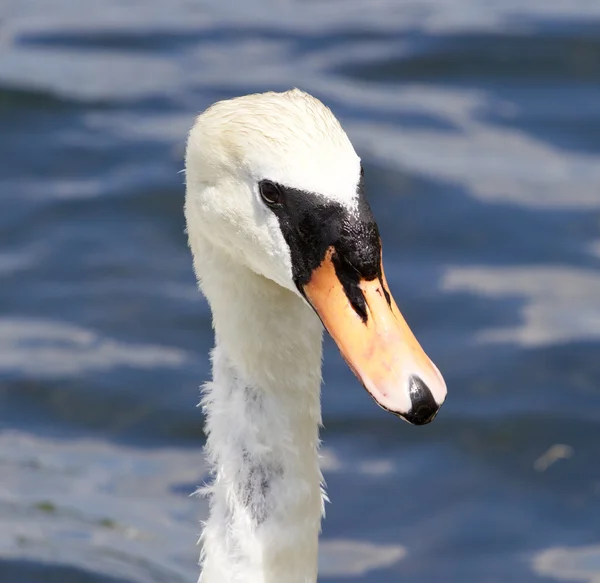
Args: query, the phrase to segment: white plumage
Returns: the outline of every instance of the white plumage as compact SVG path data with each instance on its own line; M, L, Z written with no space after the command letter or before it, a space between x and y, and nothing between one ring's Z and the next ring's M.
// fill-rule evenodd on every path
M212 354L213 380L204 387L203 399L207 436L206 452L214 474L209 490L210 514L202 532L202 583L315 583L317 575L317 545L323 506L322 477L318 463L322 337L322 324L293 280L292 257L278 221L260 198L258 183L265 178L310 193L320 203L342 205L351 216L356 211L361 162L338 121L321 102L300 90L251 95L215 104L198 117L189 135L186 156L186 195L185 210L189 240L199 285L211 306L216 345Z

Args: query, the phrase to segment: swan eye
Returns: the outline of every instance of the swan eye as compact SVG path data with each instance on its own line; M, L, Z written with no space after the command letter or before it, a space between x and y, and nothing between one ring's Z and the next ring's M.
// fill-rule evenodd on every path
M282 202L283 194L281 188L276 184L268 180L264 180L259 183L259 188L260 194L263 200L267 205L271 206L276 205Z

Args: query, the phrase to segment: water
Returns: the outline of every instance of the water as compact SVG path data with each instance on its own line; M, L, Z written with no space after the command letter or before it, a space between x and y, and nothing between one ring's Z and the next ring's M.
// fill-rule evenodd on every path
M600 389L600 4L595 1L377 0L202 3L198 0L144 1L4 0L0 18L0 582L133 583L196 581L199 521L206 516L206 501L189 496L205 479L198 387L209 376L207 355L212 343L209 312L196 290L184 234L182 158L185 137L195 114L217 99L259 90L301 87L323 99L341 119L364 161L368 192L384 239L387 278L404 313L447 380L451 395L434 425L412 428L379 411L353 379L331 342L326 344L323 465L331 498L322 538L320 582L488 582L597 581L600 576Z

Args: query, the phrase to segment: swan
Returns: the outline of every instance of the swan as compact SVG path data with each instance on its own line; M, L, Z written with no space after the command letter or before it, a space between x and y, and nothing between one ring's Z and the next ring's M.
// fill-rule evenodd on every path
M446 397L446 386L440 373L418 343L394 301L384 275L378 229L365 195L362 163L337 119L321 101L296 88L287 92L254 94L217 102L198 116L188 136L185 158L186 193L185 208L188 241L199 286L212 311L215 344L211 354L212 380L204 386L202 400L206 437L205 454L212 472L210 483L205 489L209 499L209 517L202 527L201 583L314 583L317 578L318 536L326 498L319 463L320 394L323 327L333 338L346 362L378 405L415 425L430 423Z

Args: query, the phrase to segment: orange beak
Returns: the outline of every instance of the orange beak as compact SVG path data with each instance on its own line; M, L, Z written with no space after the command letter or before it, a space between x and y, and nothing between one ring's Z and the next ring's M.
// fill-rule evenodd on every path
M320 266L313 271L310 280L304 287L306 297L321 319L349 366L376 402L383 408L416 425L421 425L432 421L444 401L447 391L445 383L439 371L423 350L410 329L389 292L382 265L380 270L381 278L368 281L361 279L358 284L365 300L367 319L363 319L353 307L337 274L333 259L336 250L331 246Z

